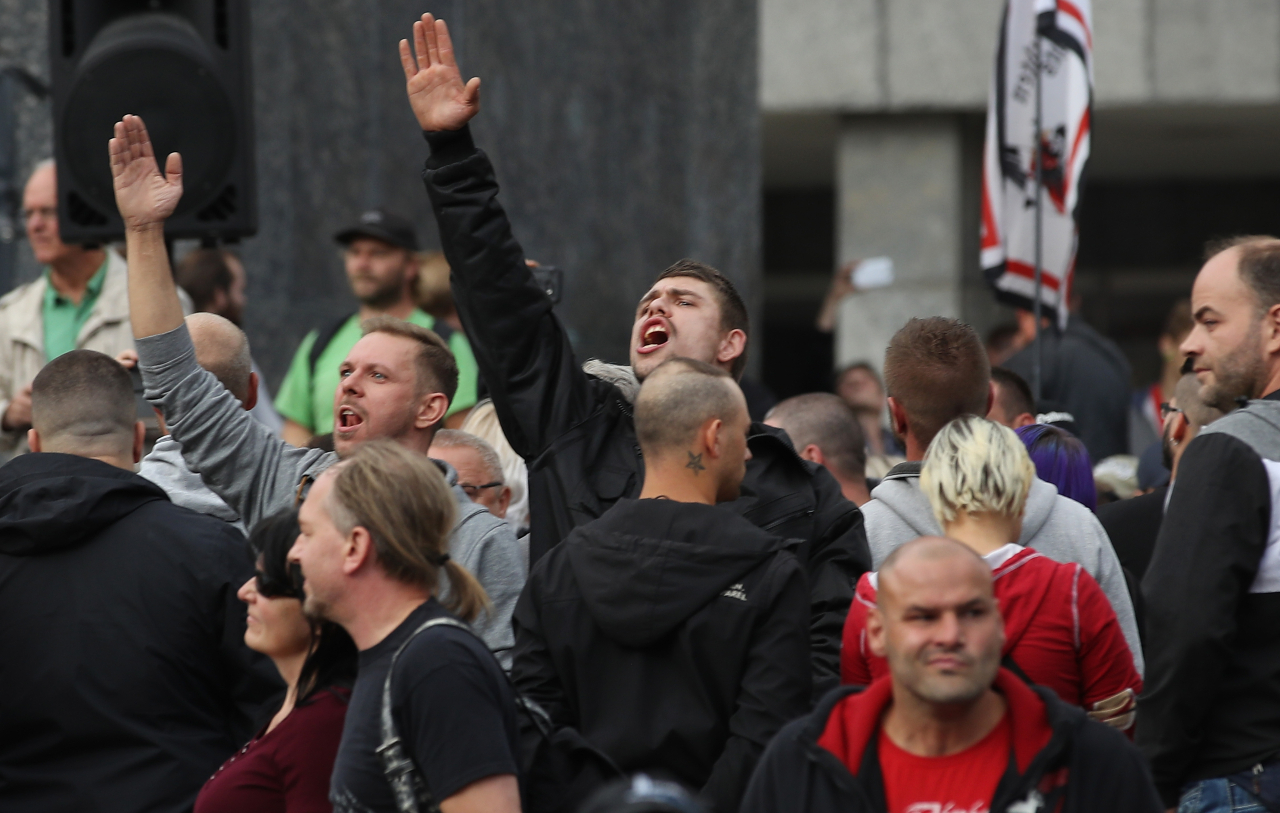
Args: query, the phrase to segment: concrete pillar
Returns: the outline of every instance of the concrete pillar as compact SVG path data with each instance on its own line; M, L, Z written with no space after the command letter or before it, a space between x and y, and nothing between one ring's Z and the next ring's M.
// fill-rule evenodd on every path
M837 331L836 362L838 366L869 359L879 370L889 338L911 317L940 315L958 318L962 312L963 252L968 243L963 234L963 127L958 116L931 116L857 117L844 120L838 141L836 170L838 255L839 262L884 255L894 260L895 281L891 287L863 292L847 298L842 306Z

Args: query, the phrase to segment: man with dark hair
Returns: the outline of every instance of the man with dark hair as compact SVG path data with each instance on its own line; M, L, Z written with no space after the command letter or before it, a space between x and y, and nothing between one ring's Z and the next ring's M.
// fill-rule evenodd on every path
M420 326L387 317L370 319L338 370L342 381L334 397L336 452L295 448L253 420L213 374L201 368L182 316L162 239L162 226L182 195L181 158L175 153L168 157L165 177L160 174L146 129L139 117L131 116L117 124L110 148L117 204L124 221L130 256L137 259L129 268L131 319L148 400L160 411L188 466L252 528L260 519L294 506L323 471L370 439L386 438L425 455L459 384L454 358L438 335ZM472 502L457 484L457 473L438 460L459 506L451 543L451 556L479 578L494 607L477 620L476 629L500 658L508 661L512 637L509 618L526 576L524 559L510 526Z
M1167 510L1143 584L1147 615L1147 638L1152 656L1146 691L1140 700L1137 741L1150 760L1156 783L1167 807L1195 797L1198 810L1215 813L1239 808L1244 798L1270 808L1279 807L1280 681L1275 664L1280 657L1280 520L1274 484L1280 473L1280 238L1248 237L1213 246L1193 285L1191 300L1195 325L1179 349L1190 358L1202 403L1229 413L1200 430L1178 461Z
M875 607L869 611L865 632L870 650L887 661L889 673L865 688L850 685L828 695L811 715L788 724L771 742L748 788L742 813L914 813L959 811L1009 813L1157 813L1160 809L1149 772L1138 752L1120 732L1059 699L1051 689L1030 686L1000 663L1005 631L988 564L967 546L946 538L924 537L905 544L884 562L879 572Z
M283 689L270 662L244 647L245 614L235 592L254 572L243 538L226 524L173 505L159 488L131 471L141 456L143 433L129 374L110 357L90 350L72 350L49 363L33 380L30 453L0 467L0 618L11 620L0 626L0 683L0 809L25 811L111 809L189 811L206 778L251 735L264 704Z
M362 336L362 323L375 317L390 316L439 333L456 358L460 373L458 391L450 402L446 420L449 426L458 427L477 400L477 375L475 361L465 335L418 308L414 298L419 267L418 238L412 221L379 207L364 212L357 221L336 233L333 239L343 250L344 268L353 293L360 302L359 309L326 326L308 333L298 348L277 396L276 407L285 420L283 438L298 446L306 446L313 436L335 432L334 393L341 385L340 364Z
M865 470L867 454L862 427L854 410L839 396L827 393L810 393L783 400L765 415L765 424L785 430L800 457L824 466L838 482L846 499L860 506L870 500Z
M735 811L761 752L784 723L807 710L812 688L808 657L808 586L789 543L714 505L738 498L750 453L746 445L750 421L744 397L726 370L703 362L673 357L654 368L645 379L635 403L636 434L647 464L639 499L622 498L598 519L574 529L536 568L512 618L518 632L512 677L523 694L546 708L557 726L573 728L627 773L644 772L673 777L698 790L713 811Z
M994 390L992 403L987 418L1015 430L1036 423L1037 408L1029 386L1018 374L1001 367L991 367L991 378Z
M425 15L414 27L414 50L402 40L401 53L410 104L430 146L424 179L450 266L457 305L508 442L529 464L531 560L536 562L578 526L598 518L618 500L638 494L645 465L636 437L632 405L640 381L664 360L681 356L708 363L735 375L743 370L749 331L741 301L726 278L704 264L682 261L665 270L638 303L631 331L630 368L589 362L584 372L550 300L533 277L497 197L497 182L487 157L475 147L467 123L478 111L478 78L463 84L444 22ZM780 430L753 423L749 445L752 454L741 497L728 507L780 537L803 540L797 554L807 570L812 591L812 643L817 690L823 691L838 682L838 655L842 626L857 578L869 565L859 510L841 496L838 484L823 468L798 458Z
M209 313L222 317L238 327L243 327L243 314L246 303L246 274L242 263L234 253L226 249L198 248L186 254L178 264L175 273L176 283L191 297L194 311ZM256 377L256 393L250 414L278 435L283 430L283 421L272 405L272 398L258 365L250 358L251 368Z
M889 389L889 408L896 432L905 439L908 461L893 468L872 492L873 499L862 508L874 564L879 565L894 549L917 537L942 534L926 495L920 490L919 479L924 453L942 425L962 415L986 416L993 401L986 352L974 329L954 319L935 317L910 320L893 338L886 352L885 376ZM1143 667L1142 652L1131 599L1122 570L1103 529L1089 508L1060 494L1054 486L1036 478L1028 495L1018 545L1035 549L1058 562L1078 563L1097 581L1112 604L1140 674Z

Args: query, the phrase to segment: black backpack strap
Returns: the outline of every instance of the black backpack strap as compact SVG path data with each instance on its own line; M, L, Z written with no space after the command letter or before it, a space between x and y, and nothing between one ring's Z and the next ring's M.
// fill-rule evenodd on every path
M320 357L337 334L352 316L350 314L318 331L316 338L311 347L308 358L311 377L314 380L317 365Z
M1011 656L1010 654L1004 654L1001 660L1001 665L1005 668L1012 672L1025 683L1029 685L1034 685L1034 683Z
M456 331L444 320L439 318L434 318L432 330L438 335L447 346L451 346L451 341L452 337Z

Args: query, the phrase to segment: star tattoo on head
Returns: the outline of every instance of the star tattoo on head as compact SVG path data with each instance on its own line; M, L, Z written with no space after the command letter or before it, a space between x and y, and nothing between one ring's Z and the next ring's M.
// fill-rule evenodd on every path
M688 452L689 460L686 464L686 468L692 469L696 476L706 469L702 462L702 454L700 453L696 454L690 451Z

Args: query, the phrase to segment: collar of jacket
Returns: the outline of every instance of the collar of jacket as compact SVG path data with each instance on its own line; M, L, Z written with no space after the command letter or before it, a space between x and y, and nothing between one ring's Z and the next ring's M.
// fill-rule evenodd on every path
M922 469L923 461L905 461L896 465L889 470L882 479L882 482L893 479L919 478Z
M107 249L107 267L102 289L77 338L77 346L81 345L91 336L105 326L127 321L129 317L128 304L127 267L123 258L115 250ZM46 274L42 274L37 280L20 290L10 311L18 317L13 330L13 338L43 352L44 344L42 317L42 304L49 284Z
M845 686L828 694L811 715L801 733L801 741L808 757L841 786L851 787L872 800L883 799L883 786L875 748L868 748L878 733L883 715L892 697L892 676L886 676L866 687ZM1048 689L1028 686L1007 669L1000 668L993 685L1007 700L1013 731L1014 760L997 790L994 802L1016 798L1026 793L1030 783L1038 777L1068 749L1077 728L1086 721L1083 712L1062 702ZM856 774L847 767L843 754L850 754L859 768Z

